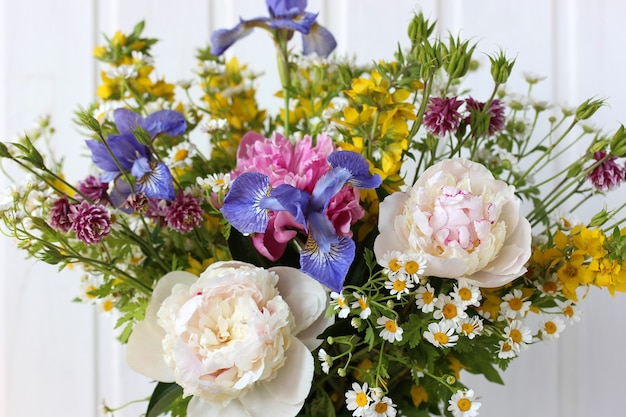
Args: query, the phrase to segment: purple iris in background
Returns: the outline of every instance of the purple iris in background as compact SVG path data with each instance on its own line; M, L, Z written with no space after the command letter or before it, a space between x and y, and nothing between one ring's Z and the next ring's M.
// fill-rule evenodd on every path
M265 232L269 222L269 211L288 211L297 223L303 226L307 236L307 240L300 254L300 269L334 291L340 292L343 287L344 280L355 255L355 243L350 237L338 235L333 224L326 215L326 210L332 197L348 184L358 188L377 188L382 182L380 176L370 174L368 162L359 154L348 151L335 151L326 158L332 168L318 180L311 194L286 183L271 189L269 179L266 175L256 172L245 172L235 179L228 194L225 198L221 211L227 221L236 229L245 235Z
M186 129L186 122L183 115L179 112L168 110L162 110L151 114L145 118L138 114L126 109L121 108L114 111L114 122L120 135L109 135L106 145L99 140L87 140L86 144L91 150L93 163L105 172L100 176L101 182L109 182L114 181L114 188L110 195L111 202L117 207L122 207L128 196L134 193L143 193L149 198L173 200L175 195L171 172L165 164L154 159L148 146L139 142L135 136L134 131L141 128L150 136L151 140L162 134L174 137L182 135ZM124 180L123 173L131 173L136 182L131 185Z
M214 32L211 37L212 53L219 56L238 40L248 35L254 27L260 27L267 30L282 29L301 32L303 41L303 53L307 55L313 53L326 58L335 48L337 44L332 34L316 22L317 14L306 12L307 0L266 0L270 17L260 17L249 20L240 19L240 23L231 29L219 29Z

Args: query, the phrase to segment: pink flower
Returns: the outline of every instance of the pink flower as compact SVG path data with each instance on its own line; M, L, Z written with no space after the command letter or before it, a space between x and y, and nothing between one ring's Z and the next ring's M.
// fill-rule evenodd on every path
M362 218L365 213L359 202L360 198L359 191L351 185L343 188L334 196L331 199L325 214L335 227L335 231L338 236L352 236L351 227L355 222Z
M403 253L418 253L426 259L429 275L445 278L465 279L471 284L483 287L500 287L525 273L525 265L531 254L531 227L520 211L520 200L515 194L515 189L502 181L496 180L488 169L477 163L459 158L441 161L427 169L410 190L389 195L380 205L379 234L374 245L376 258L381 259L387 252L396 250Z
M168 226L179 233L188 233L201 225L203 211L199 204L198 199L193 196L190 192L186 192L180 191L169 206L165 215L165 220Z
M48 218L49 225L54 229L62 232L67 233L72 227L72 222L69 216L71 212L71 206L67 198L68 197L63 196L54 202L49 213Z
M455 97L451 98L443 98L434 97L431 98L426 110L423 121L427 129L436 136L444 136L449 132L455 132L459 125L461 119L461 115L458 111L458 108L464 103Z
M68 217L72 223L72 229L76 234L76 238L86 244L90 245L99 243L105 237L109 235L111 227L111 219L108 212L104 206L100 205L92 205L85 201L78 205L70 205L71 212Z
M594 159L602 162L598 165L589 173L587 177L593 184L595 188L601 191L606 191L611 190L619 186L622 182L626 180L626 166L619 165L616 161L617 157L613 156L606 157L606 153L603 151L598 151L594 153Z
M489 122L488 131L489 137L500 131L503 130L505 122L505 110L504 103L498 99L494 99L490 104L488 111L490 117ZM468 124L472 124L472 115L483 111L486 103L477 101L470 97L465 100L467 109L471 115L465 119Z
M82 181L78 183L78 190L84 195L91 200L96 203L103 201L108 201L108 196L107 192L108 188L108 183L104 183L98 178L90 175ZM82 196L79 194L77 194L77 198L82 201Z

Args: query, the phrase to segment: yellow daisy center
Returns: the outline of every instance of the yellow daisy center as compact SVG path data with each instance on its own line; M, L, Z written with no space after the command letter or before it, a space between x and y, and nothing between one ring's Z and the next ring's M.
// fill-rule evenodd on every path
M85 293L86 297L91 299L95 298L95 295L91 294L94 291L98 289L95 286L91 285L85 289Z
M437 342L442 345L447 344L449 340L449 339L448 335L442 332L438 332L433 335L436 342Z
M468 301L472 299L472 293L470 289L466 288L461 288L458 292L460 298L464 301Z
M470 410L472 402L467 398L462 398L457 401L457 405L460 411L462 412L466 412Z
M467 335L473 332L474 330L474 326L470 323L463 323L461 326L462 331Z
M447 304L443 306L442 312L443 316L447 319L452 319L456 317L457 315L457 309L455 305L453 304Z
M106 312L108 312L112 311L113 307L113 301L111 300L105 300L102 305L102 309Z
M347 303L346 303L344 298L342 297L341 297L337 299L337 303L339 307L343 309L344 308L347 306Z
M522 299L518 298L512 298L509 302L509 306L512 310L517 311L521 310L523 306L523 302Z
M175 161L182 161L186 159L189 153L187 149L180 149L175 153L174 158Z
M368 307L368 305L365 299L361 298L359 298L358 301L358 303L360 307L362 310L366 310Z
M574 316L574 309L570 306L566 306L565 308L564 306L563 313L564 315L571 318L572 317Z
M410 261L405 264L405 269L407 273L412 275L417 273L419 270L419 263L418 263L414 261Z
M387 412L388 407L387 403L381 402L380 402L376 404L374 408L376 412L382 414Z
M389 268L392 272L396 272L400 270L401 269L401 265L398 259L391 259L393 260L389 261Z
M509 343L505 342L502 346L501 350L504 352L508 352L512 350L512 346Z
M397 327L396 323L392 320L388 320L385 324L385 329L390 332L392 333L396 333L397 331Z
M397 280L393 282L393 289L398 292L401 292L406 289L406 284L404 281L400 280Z
M431 292L424 292L422 298L425 304L429 304L433 301L434 297L434 294Z
M557 287L556 283L552 281L549 281L543 284L543 288L544 292L549 293L554 293L557 291Z
M367 395L363 392L360 392L356 394L356 396L355 400L358 407L366 407L368 404L368 399Z
M555 323L551 321L549 321L545 323L544 327L545 331L549 334L555 334L557 330L557 327Z
M516 343L520 343L522 341L523 337L521 332L517 329L513 329L510 331L510 335L509 335L512 341Z

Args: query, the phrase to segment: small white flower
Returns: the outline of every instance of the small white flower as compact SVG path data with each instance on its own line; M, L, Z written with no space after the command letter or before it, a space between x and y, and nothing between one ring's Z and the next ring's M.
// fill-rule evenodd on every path
M350 307L347 302L345 298L342 294L335 292L331 292L331 303L334 307L334 310L339 310L338 317L341 318L345 318L349 315L350 311Z
M352 385L352 390L350 390L345 393L346 403L346 408L351 411L353 416L357 417L364 416L366 411L370 405L371 399L368 392L368 384L364 383L361 387L356 381Z
M383 316L377 319L378 328L382 328L380 335L383 339L392 343L396 341L401 341L402 337L403 329L399 326L398 326L396 321Z
M127 79L133 78L137 76L137 71L135 65L128 65L124 64L116 67L112 66L105 71L107 77L114 79L118 78Z
M475 395L473 390L469 389L464 391L458 391L453 395L449 401L448 411L451 411L454 417L474 417L478 415L478 410L481 406L480 402L475 401Z
M328 374L330 369L330 366L332 366L332 359L323 348L320 348L318 352L318 359L319 359L322 371L326 374Z
M569 324L573 324L580 321L580 311L574 308L575 304L572 300L568 300L564 302L556 301L559 307L566 320Z
M532 333L530 328L524 325L522 321L518 320L512 320L509 324L504 330L504 337L508 339L508 341L517 351L521 351L527 349L528 344L532 343Z
M470 284L465 281L461 280L456 284L454 286L451 295L455 300L465 306L478 306L482 296L479 288Z
M463 334L469 338L469 339L473 339L474 337L482 334L484 327L482 319L477 316L472 317L467 317L461 320L458 325L458 333Z
M208 120L204 119L200 122L199 127L200 131L211 134L218 131L222 131L226 130L227 126L227 121L224 119L212 119L214 118Z
M454 327L463 319L467 317L465 310L467 308L462 304L453 299L448 295L441 295L438 299L435 304L434 318L447 322Z
M154 59L150 56L146 55L139 51L131 51L131 55L134 62L137 66L150 65L154 64Z
M186 168L192 166L192 158L197 150L196 146L189 142L185 141L178 144L171 149L168 157L165 161L166 165L167 165L171 168L175 167L180 168Z
M366 414L367 417L395 417L397 413L396 407L392 400L388 396L384 396L378 400L374 398L374 401L369 407Z
M417 253L408 254L404 253L401 257L402 268L402 272L416 281L418 281L418 277L423 275L427 268L426 262L425 258L421 255Z
M383 256L378 259L378 264L383 267L383 274L384 274L390 277L394 276L399 273L402 269L402 264L401 259L402 253L399 251L387 251Z
M435 296L435 291L428 282L426 285L418 288L415 298L417 307L421 309L425 313L433 312L435 307L435 303L438 301L438 297Z
M550 296L554 296L561 292L563 286L562 284L556 275L552 275L552 276L544 280L537 280L534 285L539 289L541 297Z
M437 347L443 347L441 348L451 347L455 346L459 336L454 333L454 327L448 323L444 321L445 322L433 323L429 323L428 330L424 332L424 338Z
M371 313L371 310L367 301L367 298L356 292L354 292L353 295L356 299L351 305L352 308L356 308L360 309L359 317L362 319L367 319Z
M541 333L544 339L552 340L556 339L560 337L560 333L565 329L565 323L560 317L556 316L550 316L545 318L542 322Z
M212 191L216 193L223 190L228 190L232 183L230 173L220 173L216 174L212 174L208 176L206 180L206 184L210 187Z
M498 346L499 347L498 354L498 358L503 359L510 359L515 357L518 355L519 351L510 340L500 340Z
M516 289L502 297L503 301L500 305L500 313L507 319L512 319L523 318L529 310L531 305L531 301L526 301L526 297L524 297L522 292L520 289Z
M396 295L397 300L400 300L403 294L408 294L414 286L413 282L409 276L405 276L401 274L397 274L389 277L389 279L384 283L385 289L389 290L391 295Z

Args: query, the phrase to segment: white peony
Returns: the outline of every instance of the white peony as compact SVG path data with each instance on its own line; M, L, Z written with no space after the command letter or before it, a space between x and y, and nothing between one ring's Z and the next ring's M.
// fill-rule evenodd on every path
M296 269L288 267L277 267L267 270L240 262L219 262L210 266L199 278L192 274L178 271L167 274L158 282L146 312L145 320L137 324L128 342L127 360L131 368L153 379L163 382L175 382L183 388L185 396L193 395L187 411L189 417L211 416L230 417L242 416L275 417L296 415L302 407L310 389L313 377L314 361L311 351L321 344L316 338L331 322L323 316L327 306L327 293L321 284Z
M408 192L397 192L387 197L380 205L379 229L380 233L375 242L374 251L378 260L387 252L396 250L405 253L418 253L425 257L429 275L444 278L466 279L471 284L482 287L499 287L522 275L525 271L525 265L531 254L531 227L520 211L521 200L515 195L515 189L504 182L495 179L490 171L482 165L465 159L456 158L441 161L427 169Z

